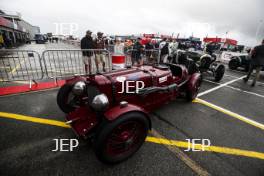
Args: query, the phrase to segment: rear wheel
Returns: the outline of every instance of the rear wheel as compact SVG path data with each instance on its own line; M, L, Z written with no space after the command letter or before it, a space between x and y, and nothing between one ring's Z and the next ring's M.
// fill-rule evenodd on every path
M225 66L223 65L219 65L215 71L215 81L218 82L222 79L225 72Z
M125 160L133 155L141 146L144 142L148 132L149 127L148 123L148 119L142 114L138 112L131 112L126 114L122 115L115 120L110 122L111 121L104 120L100 126L96 134L94 142L94 148L97 158L101 161L108 164L113 164L118 163Z
M187 87L186 94L186 99L187 101L191 101L195 99L197 96L201 86L202 80L202 76L200 75L198 79L193 83L189 83L191 84Z
M230 60L228 65L229 67L229 69L234 70L236 70L238 68L239 64L239 60L238 60L235 58L231 58L231 60Z
M73 102L75 97L72 93L72 85L68 84L63 85L60 89L57 95L57 103L60 108L63 112L68 113L74 111L75 107L73 106Z

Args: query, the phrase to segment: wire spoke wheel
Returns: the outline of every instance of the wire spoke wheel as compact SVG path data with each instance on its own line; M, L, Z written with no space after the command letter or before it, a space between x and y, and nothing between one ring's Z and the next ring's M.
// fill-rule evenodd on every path
M118 163L125 160L131 156L141 147L144 142L148 132L149 128L149 122L147 118L143 113L135 112L130 112L122 115L113 121L106 121L108 120L103 121L97 131L94 142L94 149L97 156L99 160L105 163L109 164L113 164Z
M144 131L144 126L140 123L136 121L131 121L123 124L121 124L115 129L114 129L112 133L109 137L107 141L107 147L106 149L108 154L113 155L113 156L122 154L128 152L134 148L138 145L140 140L140 136Z

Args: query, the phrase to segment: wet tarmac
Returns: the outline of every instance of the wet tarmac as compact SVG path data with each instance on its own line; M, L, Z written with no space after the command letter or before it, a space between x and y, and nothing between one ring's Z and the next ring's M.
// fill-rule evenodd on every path
M0 97L0 175L52 175L75 176L90 175L96 176L111 175L181 175L186 176L199 175L199 168L206 172L200 175L215 175L238 176L242 175L253 176L264 176L264 170L264 100L264 77L263 72L260 80L254 88L250 87L250 82L246 85L241 79L246 73L228 70L220 83L211 82L209 77L205 77L199 97L195 102L189 103L180 99L169 103L161 107L151 114L154 132L150 133L143 147L131 158L126 161L113 166L104 165L97 160L91 146L87 141L79 139L80 145L71 152L54 152L55 144L54 139L72 139L76 138L71 129L60 126L45 124L19 118L19 115L59 121L64 121L65 114L61 112L56 103L57 89ZM209 139L212 147L209 151L185 151L187 139ZM54 46L46 45L28 45L41 49ZM180 157L177 148L187 156ZM159 140L161 136L170 143Z

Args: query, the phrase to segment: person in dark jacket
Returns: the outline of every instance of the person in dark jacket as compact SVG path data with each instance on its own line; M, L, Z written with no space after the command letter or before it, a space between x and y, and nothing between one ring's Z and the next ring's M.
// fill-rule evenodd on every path
M256 75L251 85L253 88L255 85L257 80L258 80L262 67L264 67L264 40L263 38L262 44L253 48L251 51L250 56L251 54L251 59L250 68L248 74L246 78L244 78L244 82L247 82L251 75L254 69L256 70Z
M149 64L153 62L153 56L154 50L153 52L154 48L154 45L150 42L152 41L148 41L145 46L146 57L147 61Z
M86 36L81 39L81 49L95 49L95 45L93 40L91 36L92 33L89 29L86 33ZM82 51L83 58L83 62L85 66L85 70L86 74L91 74L91 60L93 56L93 51Z
M144 47L140 42L141 38L140 39L139 37L133 46L133 50L131 55L132 61L132 65L136 65L137 62L137 65L143 65L142 55L144 48Z
M169 48L169 44L167 40L167 38L164 38L160 44L159 46L160 52L160 63L166 63L168 62Z

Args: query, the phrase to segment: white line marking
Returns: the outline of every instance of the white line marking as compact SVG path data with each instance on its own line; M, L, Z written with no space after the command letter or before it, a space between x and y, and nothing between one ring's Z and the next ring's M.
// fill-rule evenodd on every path
M227 85L226 87L230 88L237 91L249 94L263 98L264 98L264 95L258 94L254 92L242 90L242 89L234 87ZM222 85L219 83L215 82L205 79L204 80L204 81L219 85Z
M236 78L240 78L239 77L231 75L225 74L225 76ZM257 81L258 84L260 84L264 85L264 83L260 81ZM254 76L255 76L255 73L251 74ZM235 72L243 73L238 71ZM246 72L243 74L247 74L247 72ZM250 78L250 80L251 80L251 79Z
M252 95L253 95L257 96L261 98L264 98L264 95L259 94L252 92L243 90L239 88L237 88L230 86L225 86L234 90L235 90L245 93Z
M245 76L247 75L243 76L230 81L223 84L221 84L218 86L213 88L200 93L199 93L197 97L199 97L207 94L219 89L235 82L244 78L245 77L247 77Z
M225 76L235 78L239 78L236 76L225 74Z

